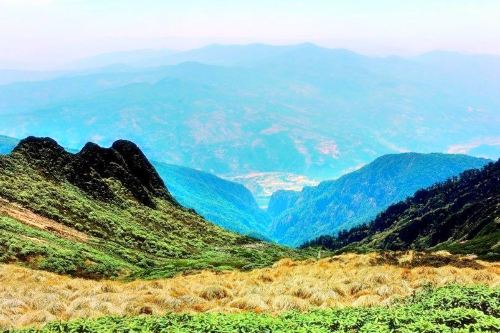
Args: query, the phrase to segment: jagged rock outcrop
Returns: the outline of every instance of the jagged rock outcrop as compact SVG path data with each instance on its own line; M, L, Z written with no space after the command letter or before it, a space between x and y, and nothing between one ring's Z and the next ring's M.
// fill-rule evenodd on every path
M58 179L65 179L92 196L104 201L116 199L105 179L111 178L121 183L139 202L150 207L155 207L153 197L160 197L177 204L168 191L159 175L138 146L127 140L118 140L109 148L103 148L94 143L87 143L79 153L75 154L69 153L54 140L49 138L28 137L20 142L13 152L28 156L30 163L47 176Z

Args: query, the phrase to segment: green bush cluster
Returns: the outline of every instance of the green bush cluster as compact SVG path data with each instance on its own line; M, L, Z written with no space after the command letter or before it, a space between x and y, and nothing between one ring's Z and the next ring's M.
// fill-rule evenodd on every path
M20 331L25 333L80 332L159 332L190 332L225 333L233 332L250 333L281 332L285 333L298 332L322 333L331 332L364 332L368 333L385 332L417 333L476 332L500 332L500 289L480 286L466 287L454 285L435 289L428 289L403 302L387 307L353 308L318 310L304 313L298 312L290 312L276 316L265 314L246 313L234 314L209 313L197 314L169 314L162 316L118 317L106 317L95 319L84 319L67 322L54 322L39 330L31 329Z
M76 275L89 278L112 277L118 276L122 270L133 270L134 266L98 248L94 245L70 240L57 236L49 232L28 226L10 217L0 216L0 262L9 263L22 263L30 267L62 274Z

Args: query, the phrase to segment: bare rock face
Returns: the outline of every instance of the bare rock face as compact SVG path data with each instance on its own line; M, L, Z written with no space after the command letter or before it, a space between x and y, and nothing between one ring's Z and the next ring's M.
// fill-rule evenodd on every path
M75 154L69 153L54 140L50 138L44 138L28 137L19 143L13 152L22 154L29 159L30 163L42 172L48 177L68 181L90 195L101 200L110 201L115 199L115 195L104 179L113 179L121 183L133 196L139 202L150 207L155 207L153 197L163 198L177 205L177 203L170 194L161 178L138 146L127 140L118 140L109 148L104 148L92 143L87 143L79 153Z

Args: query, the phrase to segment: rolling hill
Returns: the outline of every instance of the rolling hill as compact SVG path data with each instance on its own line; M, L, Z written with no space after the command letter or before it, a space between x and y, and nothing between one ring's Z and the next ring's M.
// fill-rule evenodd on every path
M314 187L306 187L300 192L279 191L272 196L269 204L268 211L273 220L270 234L272 239L284 244L299 245L306 241L324 234L333 234L343 229L348 229L370 220L390 205L411 195L418 190L456 175L465 170L482 167L489 160L462 155L405 153L385 155L358 170L332 181L325 181Z
M481 169L467 170L458 177L454 177L433 186L416 192L412 197L391 206L377 216L372 222L340 233L337 237L323 236L304 245L309 246L322 245L330 249L345 251L362 251L378 249L387 250L399 250L414 249L437 250L444 249L455 253L468 254L476 254L488 259L500 260L500 160Z
M140 276L144 277L167 276L180 272L202 269L222 269L241 268L245 269L267 265L284 256L299 256L296 252L227 231L208 222L191 210L184 208L172 197L154 168L135 144L124 140L117 141L108 149L89 142L78 154L68 153L52 139L30 137L21 141L10 155L0 156L0 262L17 263L38 269L91 278Z

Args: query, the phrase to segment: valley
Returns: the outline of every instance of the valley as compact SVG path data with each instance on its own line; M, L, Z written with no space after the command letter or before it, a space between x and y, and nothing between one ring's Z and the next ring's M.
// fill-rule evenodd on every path
M244 175L228 176L229 180L245 185L254 195L256 201L261 208L267 210L270 200L274 192L281 191L301 191L304 187L311 186L316 186L319 182L316 180L307 178L306 176L291 173L275 172L257 172L255 173L251 173Z
M136 144L120 139L107 148L88 142L79 152L69 152L52 139L29 137L17 143L9 154L0 157L0 330L32 332L89 331L156 331L205 332L215 325L214 332L237 329L275 332L308 331L312 324L318 332L344 332L354 329L371 330L374 318L385 317L376 324L383 328L414 325L407 320L437 329L452 328L455 322L442 320L443 315L456 317L461 326L472 330L487 331L500 326L497 301L500 284L500 268L498 264L498 162L467 171L426 189L378 214L371 224L358 226L334 236L322 236L298 249L275 244L261 234L272 221L258 206L250 192L243 186L197 170L149 161ZM411 187L416 174L422 182L432 181L472 165L484 166L487 160L460 155L428 154L401 154L383 157L363 168L328 184L363 184L365 193L372 195L367 189L383 189ZM446 228L439 224L430 229L411 214L421 214L413 205L429 199L420 209L438 213ZM412 237L419 241L401 246L401 220L413 225ZM451 235L443 248L428 240L432 230ZM301 192L284 192L279 196L288 196L288 207L297 207ZM390 166L392 177L377 177L378 166ZM180 203L197 208L203 216L228 229L213 225L191 208L185 208ZM369 185L364 179L384 180L384 186ZM447 307L450 297L461 306ZM474 313L474 322L466 321L469 313ZM420 164L433 167L430 174ZM452 206L446 201L462 198ZM273 205L274 213L285 207ZM385 200L396 200L384 192ZM315 191L314 186L303 191Z
M157 162L153 162L153 164L164 181L172 194L183 206L193 208L206 219L222 227L242 234L249 235L259 238L266 238L271 221L266 212L259 207L251 192L241 184L225 180L214 175L201 171L179 166Z

